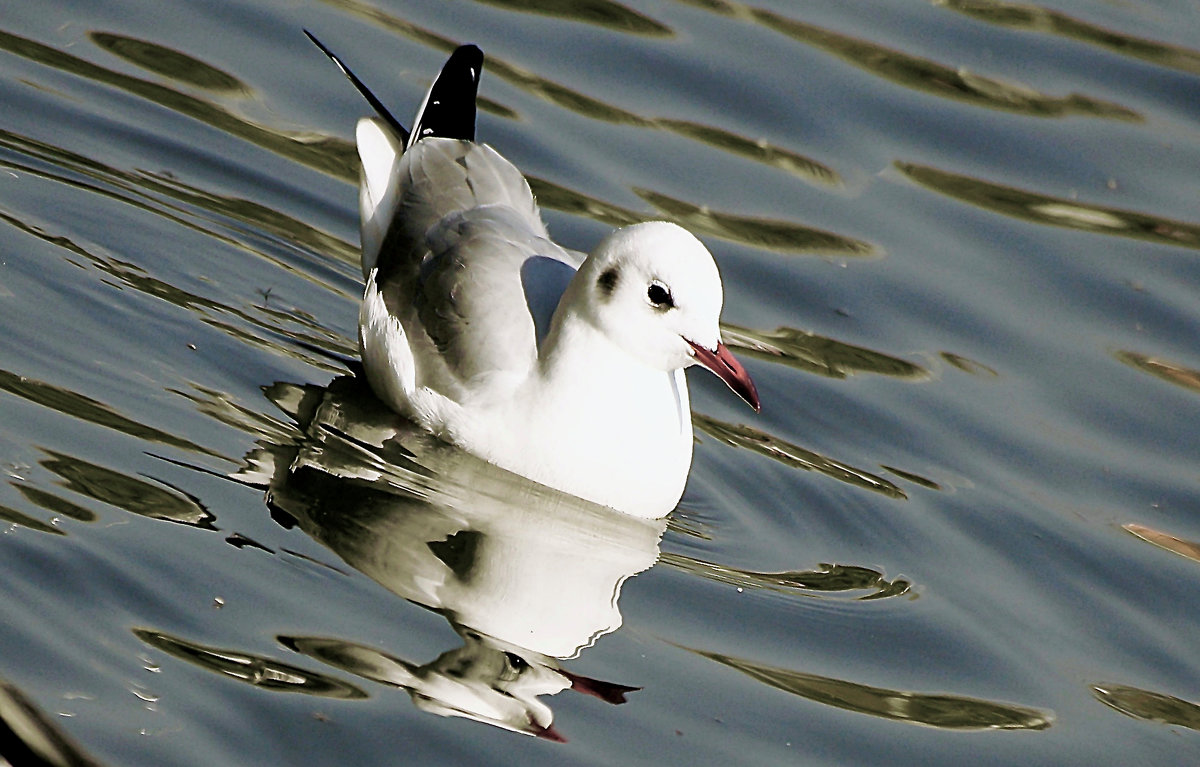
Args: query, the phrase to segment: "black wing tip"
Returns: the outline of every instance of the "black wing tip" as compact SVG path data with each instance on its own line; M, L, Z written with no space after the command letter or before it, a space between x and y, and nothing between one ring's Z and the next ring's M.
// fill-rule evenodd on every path
M301 28L306 37L331 60L364 97L376 112L398 135L406 147L427 136L467 140L474 140L476 107L475 103L484 60L484 53L479 46L469 43L458 46L449 57L431 86L423 110L417 117L412 135L339 57L306 28Z
M308 37L308 39L312 42L328 56L333 57L333 55L325 45L310 31L306 28L302 28L303 33Z
M302 28L302 30L309 40L321 50L338 68L364 97L376 112L398 135L403 143L408 143L410 132L398 121L383 104L349 68L346 64L313 34L308 29Z
M452 65L466 65L472 67L475 72L474 78L477 83L484 59L484 54L481 48L472 43L466 43L457 47L452 53L443 69Z
M457 47L449 57L431 86L422 110L417 118L410 144L427 136L473 141L475 134L476 100L485 54L476 44L465 44Z

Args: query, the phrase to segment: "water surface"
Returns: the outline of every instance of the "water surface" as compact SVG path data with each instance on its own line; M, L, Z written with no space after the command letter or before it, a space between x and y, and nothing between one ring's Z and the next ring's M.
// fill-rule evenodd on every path
M1193 764L1200 753L1200 472L1200 207L1200 51L1195 10L1184 3L830 2L417 2L346 0L181 5L61 2L7 8L0 29L0 346L2 708L76 763L119 764ZM450 49L471 40L487 52L478 134L525 170L558 240L586 251L613 225L665 217L694 230L716 254L726 283L725 334L759 385L764 411L756 417L710 376L692 375L697 454L685 499L665 522L644 524L534 486L427 438L381 409L353 378L359 290L353 124L368 107L300 31L304 26L340 53L399 115L409 115Z

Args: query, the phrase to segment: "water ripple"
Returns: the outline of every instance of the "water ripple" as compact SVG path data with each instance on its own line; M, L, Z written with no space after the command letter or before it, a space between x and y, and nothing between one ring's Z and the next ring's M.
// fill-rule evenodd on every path
M1118 208L1090 204L1071 199L1059 198L917 164L898 162L894 165L905 177L920 185L955 199L1000 214L1040 224L1149 241L1161 244L1200 249L1200 224L1177 221Z
M722 324L722 338L731 347L764 361L780 363L830 378L843 379L854 373L871 373L905 379L923 379L928 377L928 372L916 364L875 351L789 327L779 327L772 331L762 331L729 324Z
M60 729L56 721L39 709L32 699L16 686L4 680L0 680L0 729L3 733L3 758L6 763L42 767L99 767L99 763L84 752L76 742Z
M902 578L888 580L881 572L861 566L822 563L817 570L805 571L761 572L733 567L670 552L662 552L660 561L684 571L707 579L741 588L764 590L824 599L828 595L862 592L852 597L857 600L866 601L910 594L913 584Z
M1114 354L1117 360L1133 368L1167 382L1195 392L1200 392L1200 370L1190 368L1156 357L1128 350L1118 350Z
M1194 730L1200 730L1200 705L1167 695L1123 685L1099 684L1092 687L1093 694L1098 701L1127 716L1138 719L1185 727Z
M327 675L310 671L263 656L232 649L211 647L162 632L145 629L134 629L133 633L147 645L206 670L274 692L289 692L345 700L364 699L369 696L358 687Z
M784 171L807 182L824 186L841 184L841 177L828 166L788 149L775 146L764 140L753 140L718 127L664 117L644 116L605 102L497 57L488 56L486 67L489 74L562 109L602 122L666 130L744 158L765 164ZM457 42L403 19L354 0L325 0L330 3L371 21L383 28L447 53L456 46Z
M686 648L698 655L728 666L770 686L816 702L854 712L882 718L944 729L963 730L997 729L1016 730L1044 730L1052 725L1054 713L1018 705L945 694L931 694L888 689L766 665L729 655Z
M106 404L64 388L0 369L0 390L60 413L144 440L214 457L220 457L219 454L186 439L141 423L122 414Z
M50 450L44 450L50 457L39 462L44 468L61 478L63 486L71 491L140 516L213 530L213 516L196 497L161 482L153 484L118 471L97 465L76 457Z
M727 423L693 411L693 423L695 427L707 434L729 445L748 449L795 468L816 471L854 486L874 491L891 498L907 499L907 494L893 483L881 477L787 442L760 430L744 425Z
M248 95L252 90L234 76L191 56L155 43L112 33L93 31L87 36L98 46L125 60L154 73L175 81L216 92Z
M356 158L351 148L341 141L328 141L310 136L294 136L256 124L239 117L223 107L192 95L182 93L171 88L127 75L98 65L55 48L0 30L0 49L49 67L119 89L162 106L311 167L350 181L356 178Z
M995 25L1027 31L1054 35L1088 44L1124 56L1192 74L1200 74L1200 51L1133 36L1120 31L1093 24L1060 11L1032 4L1005 2L994 0L934 0L934 4Z
M1076 93L1063 97L1050 96L1027 86L972 72L963 67L951 67L938 62L817 26L767 10L728 0L676 0L686 4L699 6L711 11L754 22L832 55L875 76L900 86L938 97L960 101L976 106L1040 117L1062 117L1076 114L1093 117L1129 121L1143 120L1141 113L1124 106Z
M1186 540L1146 526L1134 523L1122 524L1123 529L1142 540L1196 562L1200 562L1200 542Z
M624 5L608 0L475 0L511 11L536 14L590 24L621 33L658 37L672 36L674 32L667 26Z

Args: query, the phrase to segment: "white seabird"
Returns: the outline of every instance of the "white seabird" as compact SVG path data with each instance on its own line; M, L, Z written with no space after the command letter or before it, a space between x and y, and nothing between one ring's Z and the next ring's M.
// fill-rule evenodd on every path
M457 48L432 84L409 133L335 55L309 34L361 91L380 116L359 120L356 135L362 170L360 189L362 264L366 285L360 316L359 346L366 375L375 393L393 409L439 437L508 470L560 490L643 518L665 517L681 498L691 463L693 440L685 367L698 363L712 371L757 411L760 403L752 379L719 339L723 289L714 258L698 239L675 224L655 220L615 230L587 256L558 246L550 239L524 175L488 145L474 142L475 101L484 53L471 44Z

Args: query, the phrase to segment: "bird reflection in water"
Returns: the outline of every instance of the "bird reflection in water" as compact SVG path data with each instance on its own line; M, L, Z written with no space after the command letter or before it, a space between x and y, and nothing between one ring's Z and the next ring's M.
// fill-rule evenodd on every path
M297 444L268 446L250 454L239 479L265 485L272 516L284 526L297 526L353 567L401 597L437 611L449 621L463 644L422 665L343 639L297 636L280 637L281 642L295 651L368 680L405 689L419 708L445 716L459 716L552 740L564 740L553 727L553 710L538 697L570 689L616 704L635 688L569 673L561 665L622 624L617 601L624 581L656 563L665 521L639 519L542 487L434 439L384 407L357 378L346 376L324 388L276 383L266 394L300 426L304 436Z

